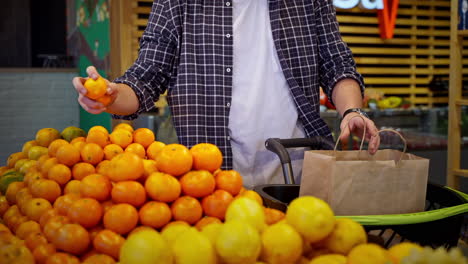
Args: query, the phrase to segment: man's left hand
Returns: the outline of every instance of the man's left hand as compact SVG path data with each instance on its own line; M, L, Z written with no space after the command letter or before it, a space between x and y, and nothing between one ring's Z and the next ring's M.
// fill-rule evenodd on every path
M378 130L373 121L363 116L358 113L350 113L345 116L341 122L340 126L341 132L340 141L346 140L350 135L351 133L362 137L364 130L364 126L366 129L365 140L368 141L368 150L370 154L375 154L379 147L380 143L380 139L379 135Z

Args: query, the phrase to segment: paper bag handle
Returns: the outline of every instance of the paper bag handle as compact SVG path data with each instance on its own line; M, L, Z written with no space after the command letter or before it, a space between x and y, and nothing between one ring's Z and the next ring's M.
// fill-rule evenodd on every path
M404 143L404 147L399 159L397 162L397 165L402 160L403 156L406 152L407 148L407 142L401 134L397 131L393 129L382 129L378 131L378 133L385 132L392 132L398 135L403 142ZM366 126L364 126L363 133L361 140L359 151L361 152L363 147L365 137L366 133ZM335 144L334 150L334 154L336 152L341 136L343 132L342 130ZM349 125L349 121L354 118L357 117L361 118L363 120L364 124L365 122L364 118L360 115L358 115L351 117L347 122L345 126L345 127Z

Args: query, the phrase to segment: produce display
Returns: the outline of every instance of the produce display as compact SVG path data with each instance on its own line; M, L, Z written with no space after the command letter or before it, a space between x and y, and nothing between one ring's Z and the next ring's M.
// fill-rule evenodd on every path
M275 209L264 207L262 199L255 191L244 189L241 175L234 170L221 170L223 155L216 145L202 142L190 148L179 144L165 144L156 140L154 133L148 128L135 128L123 122L109 131L101 126L95 126L86 132L79 128L69 127L62 131L52 128L43 128L36 132L35 139L25 142L21 150L11 154L0 170L0 263L37 263L41 264L68 263L119 263L124 264L177 263L203 264L218 263L232 264L239 263L357 264L415 264L424 263L455 264L467 263L459 249L428 249L411 242L398 243L388 249L376 244L368 243L366 231L361 224L346 218L337 219L329 205L316 197L305 196L294 199L285 213Z

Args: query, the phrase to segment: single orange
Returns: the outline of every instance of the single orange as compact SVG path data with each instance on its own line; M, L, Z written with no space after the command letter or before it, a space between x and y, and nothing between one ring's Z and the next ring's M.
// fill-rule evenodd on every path
M133 142L133 137L132 132L129 131L125 129L116 129L112 131L112 132L109 136L111 143L116 144L122 147L122 148L126 148L127 146Z
M130 204L123 203L121 204L116 204L109 209L104 213L103 222L105 228L113 231L119 234L126 234L135 228L138 222L139 217L138 216L138 211Z
M95 131L100 131L106 134L107 135L109 135L109 132L104 126L98 125L91 127L88 132L89 133L91 133Z
M53 241L54 245L59 249L71 254L75 255L79 255L83 253L87 250L90 243L89 233L84 227L79 224L72 223L70 224L66 224L61 227L58 231ZM59 263L65 263L63 262L56 262ZM49 262L49 258L47 261Z
M161 228L167 224L171 220L172 216L171 210L167 204L167 203L153 201L149 201L140 208L139 213L139 217L141 224L151 227L156 228Z
M93 245L97 252L108 255L116 259L119 259L120 249L125 241L125 238L113 231L108 229L104 229L98 232L93 240Z
M155 141L149 145L146 150L146 155L148 158L149 159L155 160L157 156L162 149L166 144L162 143L164 142L157 141Z
M157 166L159 171L170 174L177 177L182 175L190 171L192 167L193 159L191 154L188 148L180 144L170 144L163 147L159 153L156 158Z
M235 196L239 194L243 184L243 181L241 176L237 171L233 170L222 170L215 175L216 187L216 189L219 189L227 191L232 195Z
M56 182L52 180L48 179L41 179L36 181L35 181L30 188L31 190L31 194L35 197L39 198L43 198L47 200L51 203L52 203L61 195L62 191L60 185Z
M103 132L102 129L96 129L92 131L90 130L87 135L86 139L86 143L93 143L97 144L103 148L108 144L109 144L109 135L107 132Z
M121 181L113 185L111 193L112 200L116 203L127 203L132 205L136 207L139 207L145 203L146 199L146 191L142 184L138 182L134 181Z
M152 144L155 140L155 135L153 131L147 128L139 128L133 131L133 135L134 143L138 143L142 145L145 149Z
M77 180L81 180L86 176L95 173L96 171L95 167L92 164L84 162L79 162L74 165L72 169L72 173L73 179Z
M99 77L95 80L91 78L90 78L85 81L84 86L85 87L87 91L85 95L86 96L94 100L105 95L106 93L107 88L107 84L105 79L101 77Z
M63 164L54 164L56 165L52 166L48 172L48 178L56 182L61 186L65 186L70 180L72 177L72 173L69 167Z
M120 123L115 126L114 126L113 130L119 129L123 129L128 130L128 131L133 133L134 129L131 124L125 122L125 121L121 123Z
M20 224L17 229L15 235L19 238L23 240L25 240L30 234L40 232L41 230L40 224L35 221L31 220L25 222Z
M104 157L106 160L110 160L117 155L124 152L123 148L120 146L116 144L109 144L105 146L103 150L104 152Z
M74 201L75 202L82 198L81 197L80 195L75 193L70 193L72 194L66 194L61 196L56 199L53 205L54 209L56 210L58 214L66 216L68 215L69 208L73 205Z
M80 192L82 197L86 197L93 198L99 201L103 201L107 200L110 196L112 186L110 180L105 175L97 174L91 174L85 177L81 180L80 187Z
M214 193L204 198L203 199L201 204L205 215L215 217L221 220L224 220L227 208L230 204L234 198L229 192L222 190L216 190Z
M68 210L68 216L72 222L75 222L88 229L96 226L101 221L103 214L103 210L101 205L96 199L90 198L82 198L73 202Z
M172 203L171 208L172 214L174 219L177 220L184 221L192 225L199 221L202 216L203 211L200 202L196 199L192 197L188 196L182 196Z
M80 185L81 187L81 182L78 180L70 180L65 186L63 190L63 193L66 194L74 193L77 194L81 194Z
M116 182L120 181L131 180L136 180L142 176L144 172L144 167L142 159L137 155L131 152L124 152L114 157L110 162L108 169L107 175L111 180Z
M220 168L222 164L223 160L223 156L221 152L217 146L213 144L207 143L199 143L190 148L190 151L193 157L193 168L196 170L206 170L212 173Z
M25 214L29 219L34 221L39 222L40 218L42 214L50 209L52 209L52 205L51 204L48 200L41 198L33 198L26 203L26 210Z
M131 143L125 148L125 152L131 152L136 154L142 159L144 159L146 156L146 151L144 147L141 144L137 143Z
M56 154L57 161L62 164L64 164L71 167L72 166L77 163L80 162L81 158L79 149L74 146L70 144L66 144L68 145L63 145L58 148Z
M70 143L71 144L73 144L79 142L86 142L86 138L83 136L79 137L77 137L71 140Z
M104 157L104 153L103 148L99 145L95 143L88 143L83 146L83 147L80 152L80 155L83 162L89 163L93 165L95 165L102 161Z
M180 178L180 183L184 194L197 198L204 197L211 194L215 189L215 180L212 174L205 170L200 170L196 171L194 170L187 173Z
M264 208L265 216L265 221L267 225L271 225L276 223L284 219L285 217L285 213L277 209L271 208Z
M145 188L149 196L153 199L157 201L166 202L171 202L175 200L180 196L181 190L181 186L178 180L174 176L160 172L155 172L150 175L145 182Z

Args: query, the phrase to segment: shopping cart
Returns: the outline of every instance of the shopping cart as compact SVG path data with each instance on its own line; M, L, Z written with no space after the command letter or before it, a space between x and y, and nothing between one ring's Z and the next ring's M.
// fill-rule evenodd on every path
M349 216L339 216L353 219L363 225L367 232L373 236L378 236L383 246L388 247L394 243L406 240L412 241L424 246L439 247L444 247L448 248L457 246L463 229L467 229L465 216L468 211L468 195L448 187L428 182L427 189L425 211L417 213L405 214L377 215ZM289 203L299 196L299 185L295 184L293 174L290 157L287 148L308 147L312 149L319 149L332 150L335 145L320 136L315 138L285 139L270 138L264 143L267 149L277 154L281 162L285 181L286 184L272 184L255 186L254 190L260 194L266 207L274 208L285 212Z

